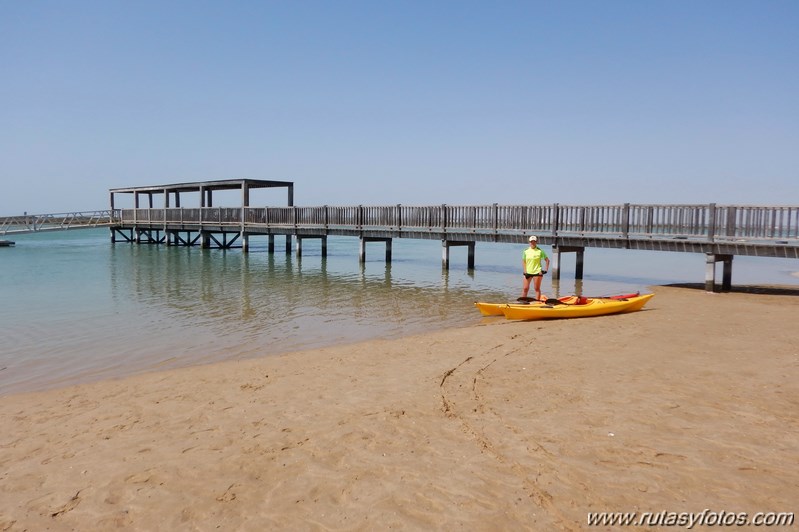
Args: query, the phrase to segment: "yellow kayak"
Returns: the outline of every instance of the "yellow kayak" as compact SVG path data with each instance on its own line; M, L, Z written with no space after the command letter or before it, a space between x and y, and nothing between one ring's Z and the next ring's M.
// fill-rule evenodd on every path
M575 298L575 303L561 302L557 304L543 304L523 305L507 304L502 309L504 315L507 319L518 320L528 320L587 317L614 314L640 310L655 294L646 294L629 298L621 299L589 298Z
M540 306L548 304L558 304L563 303L570 304L574 304L591 299L626 299L638 296L638 292L634 293L624 294L594 298L590 298L574 296L567 296L559 298L556 300L538 301L532 300L523 304L519 303L500 303L474 302L475 307L480 311L483 316L504 316L503 310L508 306L522 306L526 307L533 306Z

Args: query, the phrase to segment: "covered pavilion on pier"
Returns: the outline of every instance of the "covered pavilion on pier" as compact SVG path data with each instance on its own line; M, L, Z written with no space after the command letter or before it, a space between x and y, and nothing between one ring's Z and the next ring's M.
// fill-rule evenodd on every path
M134 208L141 208L140 199L144 195L148 201L148 208L154 208L153 199L155 195L164 195L164 208L170 208L171 204L170 198L174 197L174 208L181 208L181 194L198 193L200 202L196 207L213 207L213 192L225 190L241 190L241 207L248 207L250 202L250 190L261 188L286 188L288 193L287 206L294 206L294 183L289 181L262 180L250 179L229 179L212 181L179 183L164 185L115 188L109 190L111 210L115 209L115 196L119 194L133 194Z

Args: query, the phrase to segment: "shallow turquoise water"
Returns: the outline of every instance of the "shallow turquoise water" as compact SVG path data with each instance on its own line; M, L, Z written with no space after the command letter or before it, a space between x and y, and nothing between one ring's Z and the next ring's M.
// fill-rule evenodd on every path
M476 300L514 300L521 288L520 264L523 245L477 243L475 270L467 272L465 247L452 249L450 271L441 271L441 242L395 239L392 264L385 265L383 244L368 244L366 265L358 264L358 239L342 237L328 239L328 257L323 260L318 242L304 241L302 258L285 254L282 239L277 237L276 254L266 253L266 237L251 239L251 252L112 243L106 229L15 236L16 248L0 248L0 287L3 295L0 309L3 337L0 347L0 395L215 361L255 357L379 337L396 337L445 327L470 325L484 321L471 304ZM704 255L694 254L587 249L584 282L574 283L574 256L565 255L561 283L554 287L549 276L544 279L543 292L559 296L580 289L589 296L649 289L649 285L704 281ZM735 257L733 283L799 285L799 278L792 275L799 267L795 260Z

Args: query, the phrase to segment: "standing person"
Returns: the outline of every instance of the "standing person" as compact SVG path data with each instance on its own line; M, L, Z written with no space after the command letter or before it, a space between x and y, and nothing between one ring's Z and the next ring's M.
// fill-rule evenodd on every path
M546 253L541 249L537 247L537 236L530 236L528 240L530 245L523 253L523 270L524 276L522 296L520 299L526 298L530 287L531 280L534 280L534 287L536 294L536 300L541 300L541 284L542 278L549 268L550 264L550 260ZM545 266L543 269L541 264L542 258L545 262Z

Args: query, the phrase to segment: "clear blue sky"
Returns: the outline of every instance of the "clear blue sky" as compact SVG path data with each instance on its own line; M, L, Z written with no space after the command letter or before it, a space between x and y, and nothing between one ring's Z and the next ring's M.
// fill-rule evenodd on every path
M79 1L0 0L0 214L57 212L106 208L108 188L230 178L294 180L297 205L394 204L690 203L799 204L799 1L737 0L501 1Z

